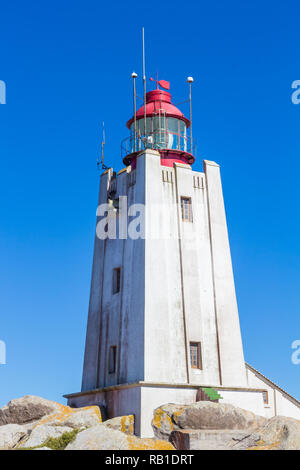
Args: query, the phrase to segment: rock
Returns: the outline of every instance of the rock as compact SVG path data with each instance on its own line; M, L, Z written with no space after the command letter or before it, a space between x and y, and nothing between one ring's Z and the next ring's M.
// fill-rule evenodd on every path
M95 406L91 406L83 408L75 409L69 407L65 407L57 414L51 415L44 420L50 425L54 426L61 425L79 429L85 429L96 425L102 423L102 418L101 413L99 407Z
M185 430L173 431L170 437L171 442L177 450L238 450L247 449L251 443L251 445L255 445L256 441L259 440L260 436L256 434L256 440L254 440L254 433L250 439L249 431L235 430Z
M190 405L179 405L169 404L161 406L154 411L154 417L152 423L155 436L162 439L169 439L172 431L183 429L214 430L230 429L241 430L255 430L262 426L266 423L266 419L253 413L229 404L206 401L194 403Z
M129 415L127 416L115 417L104 422L103 425L111 429L117 430L129 435L133 435L134 433L134 415Z
M295 419L281 416L277 416L268 420L267 424L261 429L260 433L261 439L255 446L250 446L251 449L256 450L300 450L300 421Z
M152 439L144 439L127 435L117 430L111 429L103 424L100 424L79 433L73 442L68 445L65 450L174 450L174 447L169 442Z
M154 432L155 437L159 439L168 440L173 430L181 429L173 422L172 418L173 414L182 410L185 408L185 405L166 404L154 410L154 417L152 421L152 425Z
M245 435L240 438L235 437L233 438L233 442L230 443L230 449L233 450L248 450L250 447L258 445L257 444L260 440L260 434L258 433L254 433L250 434L250 435L246 433Z
M43 424L45 425L40 425L34 428L30 435L28 439L21 444L18 448L31 448L40 446L45 443L48 438L57 438L63 435L64 433L73 431L72 427L62 426L54 426Z
M256 429L264 425L267 421L265 418L258 416L251 412L230 404L209 402L203 401L185 407L180 411L173 413L172 418L175 423L182 429L209 429L213 430L220 429L238 429L242 430L251 429Z
M16 424L8 424L0 427L0 450L4 450L11 449L17 445L20 440L26 436L28 432L26 428L26 427Z
M47 447L40 447L32 450L38 451L42 450L41 451L47 450L45 451L49 451L53 450Z
M6 405L0 409L0 426L13 423L16 424L23 424L32 422L40 419L45 416L59 411L61 405L55 402L41 398L36 396L32 396L28 395L17 399L12 400Z

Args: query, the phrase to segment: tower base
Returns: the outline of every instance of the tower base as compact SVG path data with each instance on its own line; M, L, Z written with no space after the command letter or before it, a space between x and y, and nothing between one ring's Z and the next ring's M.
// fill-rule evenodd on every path
M119 416L134 414L135 418L135 434L142 437L153 437L153 430L151 424L153 416L153 411L160 406L167 403L186 404L190 404L196 402L196 397L198 389L203 385L138 382L130 384L124 384L106 388L80 392L72 394L64 395L68 402L68 406L76 408L95 405L101 407L105 407L108 419ZM223 387L206 384L205 387L212 387L219 392L222 398L219 402L228 403L240 407L253 412L258 415L265 416L265 412L263 398L264 389L236 387Z

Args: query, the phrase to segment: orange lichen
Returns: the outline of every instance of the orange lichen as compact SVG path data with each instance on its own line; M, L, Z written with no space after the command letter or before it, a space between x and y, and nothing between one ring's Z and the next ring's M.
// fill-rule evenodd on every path
M174 427L172 420L168 414L161 408L157 408L155 412L154 417L152 422L153 426L158 427L156 428L160 429L163 427L167 427L172 431Z
M57 403L57 406L60 408L59 412L48 415L43 418L36 424L34 428L43 424L47 424L51 422L55 421L59 424L60 424L67 420L70 416L79 412L82 411L92 410L96 415L98 418L100 423L102 423L102 418L101 413L99 407L95 406L90 406L76 409Z
M257 441L256 445L247 449L248 450L277 450L279 446L280 442L278 441L273 442L275 443L269 444L264 444L266 443L262 440L258 441Z
M175 450L173 446L170 442L148 438L142 439L143 438L138 438L134 436L128 436L128 441L129 449L132 450Z
M130 435L133 435L134 433L134 417L133 415L129 415L127 416L123 416L121 419L121 432L126 433Z

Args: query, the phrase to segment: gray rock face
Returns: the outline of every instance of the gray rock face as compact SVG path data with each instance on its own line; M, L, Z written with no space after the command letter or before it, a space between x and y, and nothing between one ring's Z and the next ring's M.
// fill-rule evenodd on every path
M110 429L100 424L81 432L77 435L75 440L67 446L65 450L123 450L128 449L127 440L125 435L119 431Z
M291 450L300 450L300 421L290 418L281 416L277 416L270 419L260 432L261 438L260 447L268 449Z
M72 428L83 429L95 426L101 422L101 415L99 410L97 413L97 407L93 406L88 408L77 409L71 414L64 419L60 421L63 426L67 426ZM53 421L49 420L49 425L56 425L60 422L56 419L53 419Z
M103 425L111 429L117 430L129 435L133 435L134 433L134 417L133 415L129 415L127 416L123 416L117 417L107 420L103 423Z
M6 405L0 409L0 426L8 424L23 424L32 422L40 419L46 415L60 411L60 407L57 403L38 397L29 395L16 399L12 400Z
M39 446L43 444L49 437L55 438L59 437L66 432L70 432L73 430L71 427L63 426L54 426L44 424L46 425L40 425L33 429L31 433L29 438L20 445L19 448L30 448Z
M264 417L258 416L248 411L229 404L217 403L206 401L202 401L187 405L183 405L167 404L160 407L155 410L152 425L154 433L157 438L170 440L170 436L173 431L179 431L183 429L194 430L250 430L249 434L265 424L267 420Z
M26 427L18 425L19 424L8 424L0 427L0 450L5 450L14 448L18 443L20 440L26 436L28 432L26 428Z
M79 433L73 442L68 445L65 450L153 450L175 450L171 443L165 441L161 441L153 439L144 439L125 434L120 431L109 428L103 424L100 424Z
M180 411L176 413L173 413L172 417L176 425L183 429L200 429L204 430L229 429L241 430L252 429L256 429L262 426L266 423L266 419L246 410L234 406L229 404L201 401L185 407Z

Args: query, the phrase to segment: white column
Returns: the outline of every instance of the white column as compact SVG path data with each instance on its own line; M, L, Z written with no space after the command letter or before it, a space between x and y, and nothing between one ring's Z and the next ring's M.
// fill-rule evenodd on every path
M247 382L239 319L232 266L226 219L219 166L215 162L204 161L204 168L206 177L208 202L212 260L215 302L215 310L217 330L222 385L239 386L246 386Z

